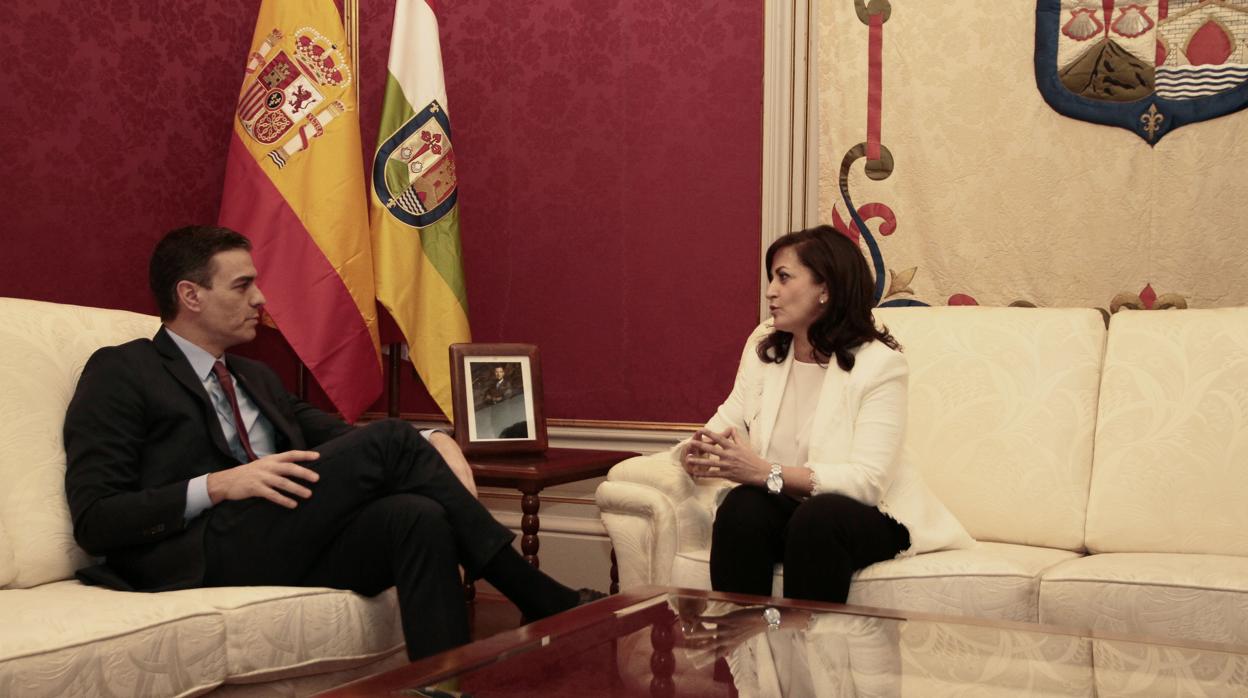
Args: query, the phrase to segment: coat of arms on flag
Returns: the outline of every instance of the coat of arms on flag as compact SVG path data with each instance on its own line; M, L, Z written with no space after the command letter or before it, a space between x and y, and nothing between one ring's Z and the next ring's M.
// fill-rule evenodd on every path
M450 123L436 99L412 117L380 145L374 159L373 174L374 189L388 212L411 227L424 228L442 218L456 203L457 180L454 155L450 139Z
M275 28L250 58L245 71L249 81L240 99L237 115L244 132L261 144L270 145L286 139L282 145L269 151L268 156L281 169L294 154L309 146L311 140L323 134L325 126L347 108L339 98L350 86L352 78L348 63L338 47L314 28L304 27L295 31L290 40Z
M1129 129L1152 145L1175 128L1236 112L1248 104L1248 0L1143 0L1135 3L1116 0L1037 0L1035 70L1038 88L1048 103L1063 116Z

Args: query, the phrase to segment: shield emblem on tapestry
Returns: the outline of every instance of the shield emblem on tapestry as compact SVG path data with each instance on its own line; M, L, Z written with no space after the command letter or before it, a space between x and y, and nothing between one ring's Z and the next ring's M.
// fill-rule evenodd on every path
M1037 85L1047 103L1064 116L1132 130L1152 146L1173 129L1238 111L1248 104L1248 0L1144 0L1136 3L1117 0L1037 0L1035 67Z

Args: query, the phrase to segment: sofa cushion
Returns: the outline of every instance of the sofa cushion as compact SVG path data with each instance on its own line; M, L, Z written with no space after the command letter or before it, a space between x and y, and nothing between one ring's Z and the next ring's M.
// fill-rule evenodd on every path
M1096 409L1105 330L1101 315L1092 309L1056 309L948 307L877 309L876 316L901 343L909 364L909 412L904 455L920 469L925 481L975 539L1082 551Z
M394 670L409 664L406 654L400 651L379 660L347 669L318 674L281 679L262 683L234 684L228 683L218 688L211 693L212 698L286 698L294 696L313 696L354 681Z
M980 542L968 549L936 552L882 562L858 571L851 585L848 602L855 605L1035 622L1037 616L1038 578L1041 572L1062 562L1077 558L1079 554L1065 550L997 543ZM672 585L685 588L710 589L709 550L678 552L672 571ZM773 595L783 595L783 569L778 565L773 580Z
M1037 619L1038 577L1042 571L1064 561L1077 558L1079 554L1066 550L999 543L981 542L971 549L948 551L886 561L861 570L851 586L848 602L856 605L1032 622Z
M74 543L64 489L65 456L62 433L65 412L85 362L97 348L155 334L159 324L158 318L123 311L98 309L0 297L0 483L0 520L4 521L13 552L17 575L9 586L23 588L72 577L75 570L88 564L89 559Z
M225 624L219 612L184 591L156 594L117 592L66 581L28 589L7 589L0 594L0 696L114 695L119 696L162 695L169 696L198 695L222 683L226 676Z
M3 588L10 583L16 578L16 567L13 550L6 534L4 525L2 520L0 520L0 588Z
M1039 620L1048 623L1139 635L1248 645L1248 558L1196 554L1119 553L1093 555L1063 563L1045 572L1041 578Z
M253 683L331 671L371 663L404 648L395 592L393 588L371 598L348 591L316 587L221 587L190 590L176 593L193 595L199 604L220 610L225 624L227 674L229 683Z
M1248 307L1204 310L1119 312L1111 321L1097 423L1096 446L1087 525L1087 545L1093 552L1153 552L1198 553L1248 556L1248 384Z

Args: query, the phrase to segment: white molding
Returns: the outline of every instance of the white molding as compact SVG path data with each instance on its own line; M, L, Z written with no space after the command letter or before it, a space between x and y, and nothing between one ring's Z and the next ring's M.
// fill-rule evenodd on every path
M548 440L551 447L634 451L644 454L665 450L680 441L690 436L690 430L672 429L639 429L586 426L548 426ZM412 420L412 424L421 429L440 428L446 427L446 423L423 420Z
M664 450L689 437L691 431L679 430L648 430L621 428L578 427L548 427L548 438L551 446L559 447L601 449L634 451L645 454Z
M818 31L818 8L821 3L817 0L806 0L807 7L805 52L806 60L802 78L805 84L803 129L805 154L802 173L805 193L802 212L802 227L810 227L826 222L819 219L819 142L819 69L817 45Z
M765 4L763 116L762 208L761 215L760 262L771 243L783 233L813 225L818 215L817 188L817 152L816 101L811 66L814 56L815 0L775 0ZM768 316L765 290L767 282L765 270L760 269L759 318L764 320Z
M540 513L541 524L538 533L539 541L544 545L547 541L547 534L554 534L575 535L606 539L608 538L606 530L599 518L555 516ZM518 533L521 533L521 525L522 513L511 511L491 509L494 518L502 524Z

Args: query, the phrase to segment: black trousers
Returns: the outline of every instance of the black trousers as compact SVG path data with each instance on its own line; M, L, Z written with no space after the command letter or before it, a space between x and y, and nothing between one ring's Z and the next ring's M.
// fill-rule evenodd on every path
M515 537L467 491L431 445L411 425L394 419L371 424L317 447L320 459L303 464L321 474L319 482L308 485L313 495L291 510L258 498L223 502L210 509L205 534L206 586L263 585L324 586L373 595L396 585L409 658L423 657L468 642L470 629L457 565L473 578Z
M710 560L712 586L715 590L771 596L774 563L783 563L784 598L845 603L854 571L893 557L910 545L907 528L877 509L840 494L821 494L799 501L787 496L770 494L761 487L741 485L730 491L715 514Z

